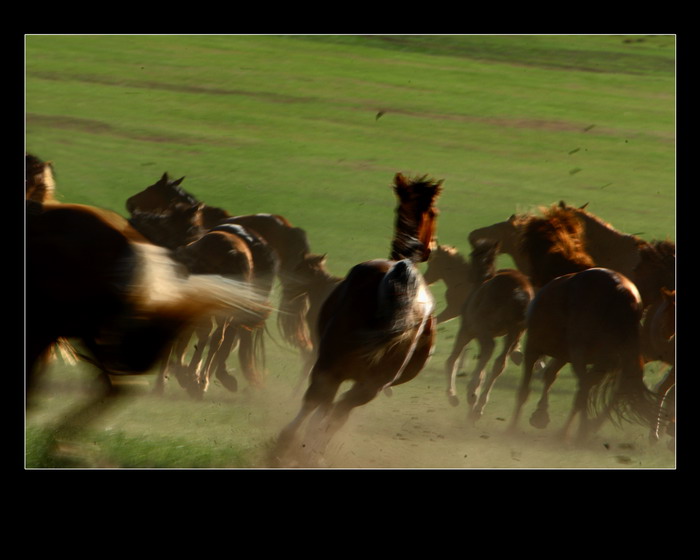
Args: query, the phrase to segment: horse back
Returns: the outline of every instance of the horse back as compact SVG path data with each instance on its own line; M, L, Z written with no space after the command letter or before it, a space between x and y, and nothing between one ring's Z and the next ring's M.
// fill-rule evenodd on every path
M392 323L400 322L403 314L411 311L414 305L432 305L432 299L428 292L420 292L419 297L428 300L416 302L416 298L404 301L391 295L391 272L395 270L396 261L379 259L359 264L352 268L344 280L337 285L322 306L319 314L318 329L320 336L319 358L323 358L323 352L352 354L360 352L364 354L371 351L371 347L385 343L389 339L405 332L391 327ZM419 274L417 286L428 291L419 272L412 267L410 274Z

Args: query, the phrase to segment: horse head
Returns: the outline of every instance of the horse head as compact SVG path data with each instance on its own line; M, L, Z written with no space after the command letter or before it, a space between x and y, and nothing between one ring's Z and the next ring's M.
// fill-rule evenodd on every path
M171 180L167 172L162 175L159 181L140 192L127 199L126 206L127 210L132 214L137 211L146 212L152 212L166 210L172 203L179 202L194 205L199 203L195 197L183 190L180 186L185 177L175 180Z
M428 260L431 252L437 245L435 235L438 210L434 205L441 191L443 180L437 181L429 179L425 176L410 179L398 172L394 179L394 190L399 202L396 212L397 216L396 221L395 236L392 246L391 259L396 260L408 258L416 262L424 262Z
M135 211L129 221L133 227L154 244L173 250L187 244L200 237L204 232L202 225L202 217L203 203L191 205L177 203L170 206L164 211L159 212Z
M55 190L55 183L52 163L43 161L37 157L30 154L26 154L26 177L25 181L26 193L26 199L38 202L52 201Z

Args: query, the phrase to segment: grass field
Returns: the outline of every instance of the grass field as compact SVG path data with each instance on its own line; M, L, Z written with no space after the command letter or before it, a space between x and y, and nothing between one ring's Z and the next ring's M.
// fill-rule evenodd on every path
M358 261L387 256L393 225L394 198L389 187L396 171L445 179L438 226L439 241L468 252L468 231L559 200L584 205L620 230L649 239L675 239L675 39L664 36L26 36L26 150L55 163L60 200L98 205L125 214L125 198L156 181L163 172L186 177L182 186L202 200L238 214L261 212L279 213L307 231L313 251L327 254L330 271L341 276ZM643 429L606 427L587 450L555 447L552 440L569 407L574 384L567 368L553 390L553 428L528 432L521 442L502 441L501 432L512 407L520 371L511 363L497 387L479 427L466 426L464 408L450 408L445 397L442 367L458 325L454 320L441 327L435 356L418 379L356 412L330 465L339 467L446 468L666 468L675 465L675 454L664 445L649 446ZM27 467L85 466L189 468L260 467L271 438L296 411L299 399L290 393L300 366L296 355L276 339L268 341L268 388L264 394L230 393L215 385L203 403L190 402L173 382L162 400L149 395L153 375L135 378L132 388L139 398L130 399L78 438L84 451L67 464L45 455L45 442L52 425L81 397L91 376L89 368L56 365L46 377L37 411L27 418ZM650 384L661 374L650 364ZM442 285L434 291L440 302Z

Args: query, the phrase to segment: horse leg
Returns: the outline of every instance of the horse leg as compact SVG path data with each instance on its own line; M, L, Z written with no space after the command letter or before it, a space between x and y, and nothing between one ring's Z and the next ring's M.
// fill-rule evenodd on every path
M171 345L170 349L166 352L162 361L161 366L157 375L154 386L152 393L161 397L164 394L165 382L168 377L168 368L169 362L174 351L174 345Z
M179 363L175 369L175 376L180 386L185 389L194 397L201 397L199 382L200 370L203 355L208 343L210 334L212 330L212 319L209 318L196 324L188 334L178 339L175 353L180 356ZM196 336L196 341L194 344L194 351L188 365L184 364L189 342L192 336Z
M358 380L349 390L343 394L336 404L333 406L328 415L328 421L325 425L320 434L320 438L316 441L313 449L319 456L323 455L328 444L334 436L346 423L352 410L373 400L381 391L383 386L375 383L359 382Z
M467 401L473 409L479 395L479 391L482 381L485 368L493 353L495 346L495 341L487 335L478 336L479 348L479 355L469 383L467 389Z
M462 354L465 347L474 337L463 327L464 321L462 324L455 340L452 351L445 363L445 369L447 377L447 392L449 403L453 406L457 406L459 402L456 391L456 377L460 362L459 359Z
M215 373L217 378L225 388L232 392L237 392L238 388L238 383L235 377L228 373L226 366L227 360L240 334L242 340L244 334L247 330L236 325L230 324L225 330L222 342L216 353L215 360Z
M652 427L650 435L650 440L654 442L660 439L661 428L664 423L669 423L670 427L670 419L668 414L664 412L664 407L670 390L675 384L675 366L672 366L667 373L662 381L654 388L654 392L658 395L657 401L658 415L656 423Z
M305 383L308 384L309 375L315 361L316 357L314 349L302 349L301 352L302 364L297 383L292 394L299 394Z
M597 370L595 365L589 369L583 361L572 361L572 367L576 375L578 382L578 386L571 411L562 431L561 436L564 440L568 439L570 435L570 430L576 416L580 414L580 420L578 434L577 438L580 443L586 440L590 428L588 412L589 395L596 381L603 377L600 375L596 375Z
M217 326L215 330L209 338L209 351L202 369L199 373L197 380L197 386L196 395L200 396L207 390L211 375L212 363L217 353L223 342L226 330L231 320L229 317L216 319Z
M259 361L264 358L261 347L263 331L260 327L251 329L246 327L239 329L240 344L239 347L239 362L243 375L252 387L261 387L264 382L264 377L263 373L260 369Z
M296 452L300 451L306 446L304 442L298 442L297 435L300 427L311 414L319 408L322 416L332 407L332 403L341 383L327 371L314 369L311 374L312 380L303 397L301 408L293 420L283 428L278 436L272 456L273 462L277 465L282 465Z
M539 352L535 351L527 345L523 359L523 373L520 386L516 398L516 403L514 411L508 430L509 433L516 433L517 427L522 409L529 395L530 390L530 386L534 365L540 356Z
M471 416L472 420L477 420L482 416L484 407L488 401L491 390L496 380L501 374L505 368L506 360L518 343L522 334L522 330L515 330L509 332L504 340L503 349L501 353L494 361L491 372L480 394L477 402L471 412Z
M552 359L543 371L543 379L544 383L541 396L536 409L531 416L530 421L531 425L539 429L543 429L549 424L550 420L548 412L548 396L552 385L556 379L558 373L565 364L563 360Z

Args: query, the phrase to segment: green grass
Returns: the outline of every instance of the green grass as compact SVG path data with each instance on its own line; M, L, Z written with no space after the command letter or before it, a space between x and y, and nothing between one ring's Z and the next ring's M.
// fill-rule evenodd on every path
M572 204L589 203L588 209L623 231L651 239L675 239L675 38L660 36L30 36L26 37L26 149L55 163L60 200L105 206L123 214L126 198L157 180L164 171L186 177L183 186L202 200L240 214L259 212L280 213L308 232L313 251L327 254L330 271L342 275L357 262L387 255L392 232L394 201L390 188L393 173L428 174L445 180L438 228L440 241L468 251L466 238L470 230L502 220L514 213L563 200ZM182 466L182 456L191 456L191 467L256 464L252 456L279 427L271 419L268 431L234 436L241 453L207 455L213 443L200 435L201 429L157 433L161 417L147 425L131 422L120 436L101 434L100 443L120 466ZM436 406L443 407L441 367L457 327L453 322L441 327L436 356L414 385L416 391L437 392ZM284 385L293 381L298 367L294 353L269 342L271 378ZM174 413L171 401L139 411L157 409L167 417ZM502 402L509 409L513 398L504 382ZM247 415L260 411L235 400ZM509 375L518 380L517 368L509 366ZM158 449L187 450L159 455ZM182 398L175 410L192 405ZM223 392L212 400L234 398Z

